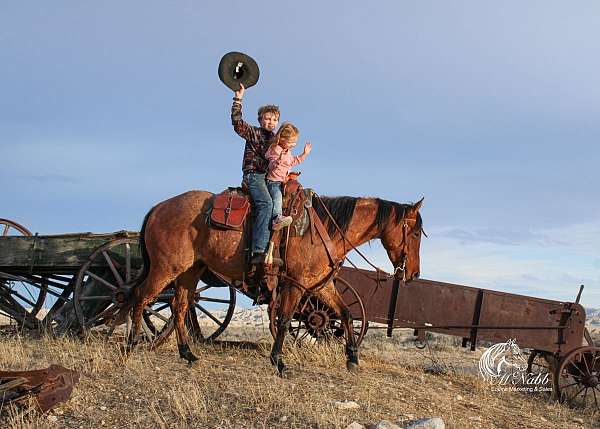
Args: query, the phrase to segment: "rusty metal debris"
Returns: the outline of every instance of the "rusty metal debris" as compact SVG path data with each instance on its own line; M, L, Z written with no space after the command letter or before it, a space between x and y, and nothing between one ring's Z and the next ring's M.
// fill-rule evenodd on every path
M68 369L58 365L52 365L45 369L25 371L0 371L0 404L12 402L18 403L31 398L35 399L40 411L43 413L51 409L59 403L67 400L70 396L75 384L79 382L79 374L77 371Z

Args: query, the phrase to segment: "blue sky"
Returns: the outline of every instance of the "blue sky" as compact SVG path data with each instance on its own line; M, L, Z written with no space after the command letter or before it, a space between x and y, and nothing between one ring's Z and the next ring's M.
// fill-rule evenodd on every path
M574 300L579 284L585 284L584 305L600 307L600 199L597 191L600 130L600 3L593 1L569 2L551 1L434 1L326 2L227 2L221 5L190 1L5 2L0 17L0 147L2 154L0 215L17 221L42 234L138 229L147 210L157 202L190 189L218 190L239 183L243 142L231 131L229 111L232 94L217 78L217 64L224 53L235 50L249 53L261 66L259 85L246 91L244 117L254 122L257 107L268 102L281 105L282 119L294 122L301 129L301 139L313 141L314 150L301 168L303 183L324 195L376 196L405 203L426 197L422 212L429 237L422 244L422 276L427 278L561 300ZM365 249L380 266L390 268L380 244Z

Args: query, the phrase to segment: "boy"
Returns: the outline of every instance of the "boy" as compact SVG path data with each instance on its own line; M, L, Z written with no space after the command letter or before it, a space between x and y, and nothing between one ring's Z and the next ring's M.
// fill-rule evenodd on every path
M274 135L273 131L276 127L279 120L280 114L278 106L268 105L260 107L258 111L258 119L260 127L251 126L242 119L242 101L245 90L244 86L240 83L240 89L234 92L233 103L231 113L232 124L236 133L246 140L242 165L243 181L249 189L253 204L252 253L251 264L255 265L264 263L266 252L270 237L269 227L273 209L273 203L266 184L266 176L268 165L265 154Z

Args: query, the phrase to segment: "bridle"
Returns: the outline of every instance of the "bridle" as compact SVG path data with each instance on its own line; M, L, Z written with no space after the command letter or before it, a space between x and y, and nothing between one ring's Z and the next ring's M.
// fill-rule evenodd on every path
M408 235L414 233L417 226L417 219L401 218L402 226L402 240L400 244L400 260L398 264L394 266L393 273L389 275L388 279L389 278L397 277L399 273L402 273L402 281L406 283L406 262L408 255L408 241L407 239ZM408 222L416 222L411 228ZM421 226L420 231L427 237Z

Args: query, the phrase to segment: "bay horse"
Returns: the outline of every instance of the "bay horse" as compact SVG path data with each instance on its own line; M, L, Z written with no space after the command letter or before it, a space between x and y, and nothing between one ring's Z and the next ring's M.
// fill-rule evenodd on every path
M121 311L121 315L133 308L132 327L128 341L128 351L134 346L139 333L143 309L168 285L175 281L176 289L173 305L179 353L190 364L198 359L189 348L185 317L189 305L193 302L197 281L206 269L235 281L244 279L246 243L244 233L237 231L212 228L207 222L212 203L213 194L206 191L194 190L171 198L158 204L147 213L140 234L140 243L144 264L144 272L135 287L128 303ZM422 228L422 220L419 212L423 199L415 204L402 204L375 198L341 197L320 197L313 200L314 210L327 229L336 252L342 261L352 248L374 239L380 239L394 268L395 275L399 278L409 281L419 276L420 264L419 253ZM314 293L317 298L330 307L341 319L346 336L347 369L354 370L358 368L358 353L349 310L337 292L332 280L332 269L326 247L322 241L314 240L309 233L296 237L289 237L286 249L286 276L281 278L278 288L279 302L277 309L277 331L270 357L280 374L286 369L280 355L284 339L297 306L304 293Z

